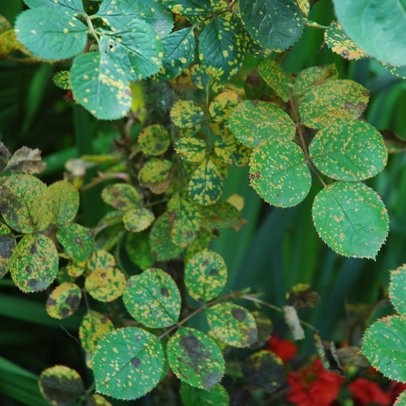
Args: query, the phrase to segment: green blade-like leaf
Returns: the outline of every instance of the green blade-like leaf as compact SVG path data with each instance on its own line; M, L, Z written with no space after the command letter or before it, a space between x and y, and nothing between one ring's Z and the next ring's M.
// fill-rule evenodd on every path
M41 291L47 288L56 278L58 271L58 254L55 245L51 239L41 234L36 235L30 234L22 238L15 249L9 263L10 267L10 272L14 282L20 290L26 293Z
M126 238L125 247L129 257L132 262L138 266L141 270L145 270L151 267L155 263L155 259L151 252L151 247L149 241L149 233L145 231L138 233L128 233Z
M149 155L156 156L161 155L166 152L170 145L170 136L167 130L161 125L157 124L158 125L152 125L145 128L140 132L138 139L141 149L144 154Z
M200 124L204 117L204 114L198 104L192 101L182 100L178 100L174 105L171 110L171 118L175 125L181 128L192 128Z
M165 192L170 185L172 181L175 168L174 163L168 160L152 159L144 165L139 173L139 182L140 186L147 187L155 194L161 194Z
M276 93L286 103L289 99L289 95L288 78L281 65L271 60L263 60L259 66L259 73L265 81Z
M246 100L237 106L232 112L229 119L229 126L235 137L244 145L251 148L255 148L263 142L272 139L284 139L289 140L293 139L295 135L296 127L294 123L287 113L272 104L261 101L254 101Z
M203 15L203 16L208 14L212 11L211 7L210 0L164 0L163 2L166 7L170 9L173 13L181 15L192 16L199 16Z
M201 162L206 156L208 152L208 147L206 143L202 140L198 138L188 137L184 137L186 138L181 138L176 141L174 148L177 153L181 159L187 162Z
M206 309L206 314L209 325L215 336L221 341L231 346L239 348L249 347L252 344L257 341L257 330L254 317L244 308L231 303L221 303Z
M308 194L311 186L311 175L302 149L296 144L292 142L279 140L265 143L254 149L250 158L250 184L264 200L273 205L281 207L291 207L296 205L302 201Z
M183 405L186 406L190 405L197 406L229 406L230 402L229 396L226 390L222 385L218 384L209 391L196 388L183 382L181 382L180 394Z
M66 181L59 181L51 185L48 189L51 195L53 206L53 216L52 223L56 225L63 225L73 221L78 211L79 205L79 194L77 189L70 183Z
M220 349L211 338L199 331L191 328L185 328L181 327L171 339L168 343L167 351L168 361L172 370L178 378L192 386L200 389L209 390L219 383L224 373L224 360Z
M370 178L381 172L386 165L388 156L388 151L385 145L382 135L372 126L365 122L352 120L342 120L331 125L319 131L313 139L310 146L309 151L310 156L314 165L325 175L338 180L349 181L358 181Z
M4 277L4 275L8 272L10 259L15 248L17 244L16 239L14 235L10 229L4 224L0 224L0 279Z
M60 9L37 8L25 11L19 15L16 21L15 30L19 41L29 50L35 55L43 59L52 60L68 59L82 52L86 45L88 27L75 17L73 12Z
M247 30L256 41L265 48L272 50L278 50L282 51L293 45L301 36L303 31L303 15L295 0L240 0L239 4L240 6L241 16Z
M43 7L50 8L55 8L60 9L65 11L68 10L73 11L84 12L82 0L57 0L59 1L51 0L24 0L28 7L33 8Z
M126 279L124 274L117 269L101 269L94 271L87 276L85 283L86 291L95 299L102 302L110 302L116 299L122 295L126 284Z
M141 274L130 277L126 285L123 296L124 304L131 315L139 322L147 327L156 328L161 328L171 326L178 322L180 312L181 300L179 291L174 281L169 275L160 269L153 268L145 271Z
M54 318L59 319L63 319L73 314L78 308L80 303L81 295L81 290L77 285L73 283L65 282L58 286L52 291L47 300L46 305L46 310L49 315Z
M227 280L227 268L223 258L215 252L210 250L205 250L191 257L185 269L185 284L189 294L192 297L200 303L205 303L217 297L219 293L223 290Z
M123 76L121 71L105 53L95 52L90 52L79 56L75 59L71 68L71 85L73 93L78 101L93 115L99 119L111 120L118 119L126 115L132 104L131 91L127 81Z
M119 183L112 185L110 185L104 188L102 192L102 198L104 202L119 210L128 210L139 207L141 203L141 199L136 189L131 185L124 183Z
M139 232L144 230L148 228L154 221L155 217L153 212L146 208L136 208L130 210L126 212L123 218L124 225L127 230L131 232Z
M155 336L139 328L133 327L127 327L110 332L99 341L94 353L93 360L93 369L96 385L96 390L100 393L111 396L118 399L129 400L137 399L143 396L154 388L158 383L163 373L165 361L162 345L159 339Z
M323 241L335 251L343 256L374 258L387 237L389 221L386 208L377 194L373 190L361 183L336 182L327 186L317 194L313 204L312 213L313 219L316 229Z
M406 382L406 364L403 362L406 355L406 318L403 316L389 316L375 322L364 332L363 343L361 353L369 360L373 367L377 369L385 376L393 380L401 382Z
M294 93L297 94L302 93L310 87L316 85L322 84L326 82L326 81L330 81L338 78L338 72L334 64L329 65L312 67L305 69L299 73L295 80Z
M389 297L392 304L395 308L401 315L406 316L406 304L405 289L404 289L406 281L406 263L395 270L390 272L391 278L389 288Z

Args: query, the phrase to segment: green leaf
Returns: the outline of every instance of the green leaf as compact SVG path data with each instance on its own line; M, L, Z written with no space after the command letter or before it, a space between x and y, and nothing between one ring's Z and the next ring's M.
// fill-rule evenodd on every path
M295 80L294 93L298 94L302 93L310 87L313 86L322 84L328 81L334 80L338 78L338 72L334 64L329 65L312 67L305 69L299 73Z
M17 150L13 155L2 172L4 172L8 170L27 173L28 174L33 174L42 173L46 168L46 163L43 162L41 156L41 151L38 149L32 149L25 146Z
M102 192L102 198L104 202L115 208L119 210L128 210L139 207L141 203L140 197L136 189L131 185L124 183L118 183L116 184L110 185L104 188Z
M314 129L321 129L341 119L357 119L366 108L369 99L368 90L358 83L348 80L340 80L329 80L328 82L308 88L303 94L303 98L300 103L299 110L303 124Z
M405 406L406 404L406 391L404 391L398 396L393 406Z
M391 278L389 288L389 297L392 304L398 312L402 315L406 315L406 310L405 289L404 289L406 278L406 263L395 270L390 272Z
M9 262L15 248L17 244L16 239L14 235L10 229L4 224L0 224L0 279L3 278L8 271L10 266Z
M306 160L303 150L296 144L292 142L279 140L280 141L272 141L262 144L253 150L250 160L250 184L264 200L270 204L281 207L292 207L303 201L309 192L311 185L311 174L306 162Z
M63 319L73 314L78 308L80 303L81 295L81 290L76 284L72 283L65 282L60 285L53 290L49 296L46 303L46 310L49 315L54 318L59 319Z
M317 194L313 204L312 213L313 219L316 229L323 241L339 254L346 256L365 258L374 258L386 238L388 231L388 217L386 209L380 198L373 190L361 183L336 182L327 186Z
M214 228L229 228L234 226L238 224L241 217L239 210L230 203L223 201L218 201L213 205L200 208L200 212L202 217L202 227L207 229Z
M230 402L229 396L226 390L222 385L218 384L209 391L196 388L183 382L181 382L180 394L183 405L186 406L192 405L195 406L229 406Z
M191 257L185 268L185 284L190 296L200 303L205 303L217 297L224 287L227 280L227 268L223 258L217 253L207 249Z
M219 348L211 338L199 331L191 328L185 328L181 327L171 338L168 343L167 352L168 360L172 370L180 380L187 383L192 386L200 389L209 390L219 383L224 373L224 360L221 352Z
M295 0L239 0L241 15L246 29L256 41L265 48L272 50L277 50L282 51L293 45L301 36L303 31L303 15Z
M165 192L171 184L175 168L173 162L166 160L160 160L156 158L152 159L144 165L139 173L139 182L140 186L147 187L155 194L161 194Z
M250 312L254 318L257 329L257 340L249 346L252 349L258 349L264 346L268 341L271 337L273 329L272 322L264 313L257 311Z
M406 65L406 48L401 41L404 37L406 30L406 5L404 1L392 0L387 0L384 2L372 2L368 0L341 0L339 1L334 1L336 14L346 34L365 52L377 59L388 63Z
M73 62L70 73L71 75L71 83L73 94L80 103L85 108L94 116L99 119L111 120L118 119L126 115L132 104L132 99L130 87L120 68L103 52L91 52L78 56Z
M2 34L8 31L12 30L12 26L10 22L2 15L0 15L0 34Z
M126 285L123 296L124 303L129 313L139 322L147 327L156 328L168 327L178 322L181 305L181 299L179 291L173 279L166 273L159 269L154 268L144 271L143 274L131 276Z
M22 43L18 41L15 30L10 29L10 30L0 34L0 56L2 57L12 52L20 49L24 47Z
M165 361L162 345L159 339L155 336L137 327L128 327L112 331L105 336L99 341L93 356L93 369L96 385L96 389L99 393L111 396L116 399L131 400L137 399L149 392L157 385L163 373Z
M228 302L218 304L206 309L206 314L209 325L214 334L218 339L231 346L239 348L249 347L252 344L257 341L257 330L254 318L245 308Z
M209 0L164 0L163 2L166 7L170 9L173 13L181 15L192 16L198 16L203 15L203 16L208 14L212 11L211 6Z
M228 121L231 111L242 101L239 95L232 91L224 91L215 96L209 107L209 111L210 117L214 122L218 123L222 123Z
M84 12L82 0L58 0L56 3L55 0L24 0L28 7L33 8L43 7L48 8L53 8L60 9L64 11L68 11L66 9L73 11Z
M149 240L149 233L145 231L138 233L128 233L126 239L125 246L128 255L131 261L135 264L141 269L144 270L149 268L155 263L155 259L152 255Z
M202 140L198 138L188 137L184 137L186 138L181 138L176 141L174 148L177 153L181 159L187 162L201 162L206 156L208 152L208 147L206 143Z
M112 322L102 314L95 311L89 310L86 314L83 319L79 329L79 336L82 346L86 352L93 353L98 342L102 338L107 334L114 330L114 326Z
M283 361L275 354L270 351L261 351L252 355L245 359L242 365L242 371L244 380L247 384L256 388L262 389L269 393L276 391L281 386L285 379L284 366Z
M69 90L71 89L70 80L70 72L68 71L61 71L54 75L52 79L56 86L60 88L65 90Z
M200 214L194 202L187 196L179 194L171 199L168 203L168 216L171 241L180 247L186 247L195 239L200 227Z
M186 265L191 258L196 254L208 248L211 241L218 237L214 233L206 231L199 231L196 238L187 248L184 261L185 265ZM208 207L212 207L214 206L210 206Z
M95 242L91 231L77 224L68 224L58 229L56 236L61 245L62 245L69 256L77 265L84 265L91 256L95 248Z
M351 181L358 181L370 178L381 172L387 163L388 152L381 134L372 126L366 122L351 120L342 120L324 128L316 134L311 143L309 150L310 157L314 165L325 175L338 180Z
M259 66L259 73L265 81L276 93L285 103L289 100L289 95L288 78L281 65L272 60L263 60Z
M213 204L220 199L223 189L223 184L218 169L211 159L207 159L195 170L190 180L188 187L189 193L192 199L197 203L205 206Z
M225 137L221 140L217 140L214 144L214 148L215 152L222 161L227 165L234 167L243 167L248 164L251 152L251 149L243 145L236 140L234 136L230 134L228 137Z
M14 175L6 178L4 182L0 184L0 211L7 225L19 232L23 233L38 232L43 230L48 227L52 219L52 203L51 196L47 187L43 182L31 175Z
M86 279L85 284L86 291L95 299L102 302L110 302L116 299L122 295L126 284L126 279L123 273L117 269L99 269L89 274Z
M170 237L169 221L167 213L165 213L156 220L152 228L149 236L149 240L151 248L152 255L155 256L158 261L165 261L179 256L183 252L183 248L178 246L173 243Z
M198 104L192 101L182 100L178 100L174 105L171 110L170 115L173 122L177 126L181 128L191 128L201 123L204 117L204 114Z
M123 218L124 225L127 230L131 232L139 232L144 230L148 228L153 222L155 218L154 213L149 210L150 209L144 208L136 208L130 210L126 212Z
M144 154L156 156L161 155L166 152L170 145L170 136L167 130L161 125L152 125L143 129L140 133L138 139L141 149Z
M12 255L9 263L10 267L10 272L14 282L20 290L26 293L30 293L45 290L56 278L58 271L58 254L55 245L51 239L41 234L30 234L23 237L19 242Z
M395 315L382 318L371 325L364 334L361 353L368 359L374 368L379 370L382 374L392 380L402 382L406 382L406 364L403 362L406 354L406 317Z
M56 366L46 369L42 372L39 378L39 388L44 399L49 403L56 406L67 406L77 401L81 395L85 394L85 391L81 377L76 371L65 366L57 365Z
M63 225L73 221L78 211L79 205L79 195L78 191L72 184L64 180L53 183L48 189L51 195L53 206L53 216L52 223L56 225Z
M82 52L86 46L87 40L87 33L88 27L75 17L75 13L62 9L50 9L41 7L25 11L18 16L16 21L15 30L18 40L31 52L42 59L53 60L68 59Z
M389 64L384 64L384 67L388 70L394 75L399 77L403 79L406 79L406 66L395 65Z
M235 137L244 145L251 148L255 148L263 142L272 139L281 139L292 140L295 136L296 126L288 114L272 104L267 102L246 100L237 106L232 112L229 119L229 126Z

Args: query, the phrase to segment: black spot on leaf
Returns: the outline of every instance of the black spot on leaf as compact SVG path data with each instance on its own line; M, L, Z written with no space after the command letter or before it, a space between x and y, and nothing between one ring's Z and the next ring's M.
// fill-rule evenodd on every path
M141 360L139 358L135 357L133 358L132 358L130 362L131 362L132 365L136 368L138 368L140 366L141 362Z
M237 308L233 308L231 311L231 313L234 319L241 322L245 320L247 317L246 313L244 310Z

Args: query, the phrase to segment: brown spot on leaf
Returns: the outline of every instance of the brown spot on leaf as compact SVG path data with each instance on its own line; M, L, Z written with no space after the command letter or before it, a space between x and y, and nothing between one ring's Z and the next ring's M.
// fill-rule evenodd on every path
M167 288L163 287L162 289L161 287L160 293L162 296L167 297L169 296L169 292Z

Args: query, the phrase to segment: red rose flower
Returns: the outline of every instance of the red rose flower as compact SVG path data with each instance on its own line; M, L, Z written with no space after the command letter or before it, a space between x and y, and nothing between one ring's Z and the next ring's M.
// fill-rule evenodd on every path
M285 362L289 361L296 356L297 352L297 347L291 341L282 339L276 336L272 336L268 342L268 346L264 349L273 352L277 355Z
M365 406L373 404L381 405L386 406L391 404L391 396L389 392L387 393L383 392L379 385L364 378L358 378L348 386L349 391L353 394L355 404L361 406Z
M330 373L324 369L319 359L317 357L311 366L297 372L291 372L288 376L287 381L291 388L287 394L287 401L298 405L299 406L329 406L338 396L340 388L344 381L344 379L335 373Z

